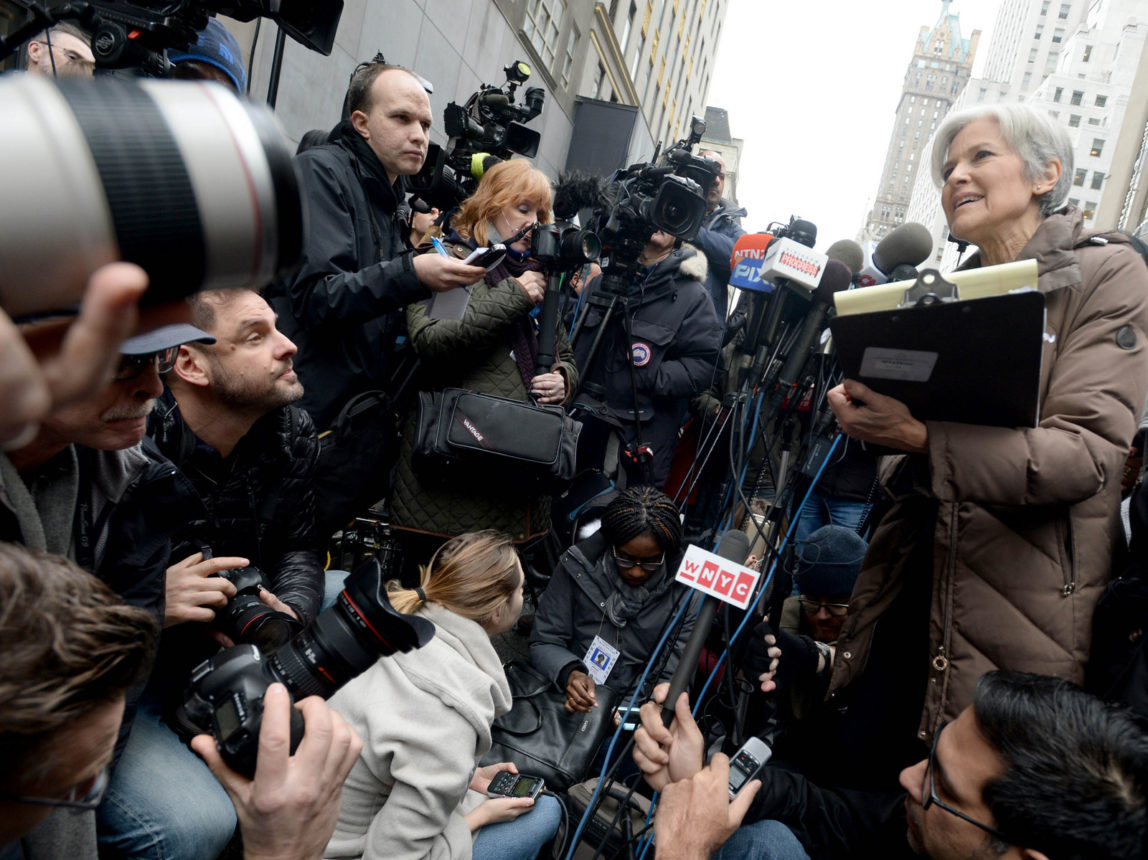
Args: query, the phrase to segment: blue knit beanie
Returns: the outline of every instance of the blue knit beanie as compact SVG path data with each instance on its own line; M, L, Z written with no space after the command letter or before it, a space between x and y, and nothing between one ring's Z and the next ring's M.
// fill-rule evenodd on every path
M206 29L200 31L197 42L185 49L169 51L169 59L173 64L185 61L197 61L209 64L221 70L227 75L241 95L245 92L246 76L240 49L236 38L216 18L210 17Z
M814 531L806 540L796 546L796 583L802 593L826 597L842 596L851 594L867 549L867 542L851 529L834 525L828 525Z

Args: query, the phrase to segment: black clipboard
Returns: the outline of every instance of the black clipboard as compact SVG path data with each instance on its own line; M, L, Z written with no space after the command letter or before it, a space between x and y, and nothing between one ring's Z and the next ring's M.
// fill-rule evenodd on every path
M915 418L1004 427L1033 427L1039 422L1039 391L1045 320L1044 296L1035 290L991 297L916 306L836 317L829 322L840 363L846 377L859 380L876 391L906 403Z

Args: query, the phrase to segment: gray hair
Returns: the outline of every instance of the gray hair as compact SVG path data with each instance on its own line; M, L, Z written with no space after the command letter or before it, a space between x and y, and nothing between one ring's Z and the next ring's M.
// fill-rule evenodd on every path
M968 125L979 118L994 118L1000 127L1004 141L1023 160L1025 177L1031 182L1043 177L1046 166L1053 160L1059 160L1062 169L1060 176L1054 187L1040 197L1040 215L1047 216L1063 207L1069 193L1074 173L1074 164L1072 143L1067 130L1046 113L1021 104L1010 103L980 106L953 113L946 117L935 134L931 162L931 174L935 185L939 188L944 185L943 170L953 140Z

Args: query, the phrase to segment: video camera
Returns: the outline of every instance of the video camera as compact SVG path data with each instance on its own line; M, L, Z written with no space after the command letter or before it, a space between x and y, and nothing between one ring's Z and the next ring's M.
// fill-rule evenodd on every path
M545 92L540 86L525 89L523 104L515 104L515 94L518 87L531 76L531 69L525 62L516 61L504 69L508 81L501 87L484 84L461 106L454 102L449 103L444 112L444 125L448 140L446 148L431 143L422 171L407 180L411 194L444 211L452 210L473 193L483 173L491 166L516 154L532 158L537 152L541 135L523 125L539 115L543 108Z
M382 657L423 647L434 636L434 624L417 616L400 614L391 607L383 580L383 568L374 557L350 575L336 603L290 641L265 657L255 645L238 646L221 652L200 664L193 672L175 715L175 726L186 739L201 733L213 734L223 758L232 769L250 777L254 775L263 710L263 697L271 683L283 683L294 699L317 695L327 698ZM302 715L292 707L290 732L292 754L302 739L304 731Z
M244 22L263 16L272 19L291 37L311 50L330 56L343 7L343 0L173 0L163 3L133 3L122 0L79 0L50 4L44 0L8 0L24 12L24 19L11 33L0 39L0 60L7 58L38 33L63 20L75 20L92 34L92 49L97 67L109 69L136 68L145 76L169 77L171 68L165 53L168 48L184 48L195 42L211 14L222 14Z

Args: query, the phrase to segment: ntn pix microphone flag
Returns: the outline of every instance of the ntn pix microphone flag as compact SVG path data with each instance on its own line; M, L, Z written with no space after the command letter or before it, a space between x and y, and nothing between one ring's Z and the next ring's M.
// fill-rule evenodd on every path
M766 292L771 292L774 286L761 280L761 264L774 237L768 233L755 233L745 234L737 239L731 257L731 276L729 284L735 287Z

